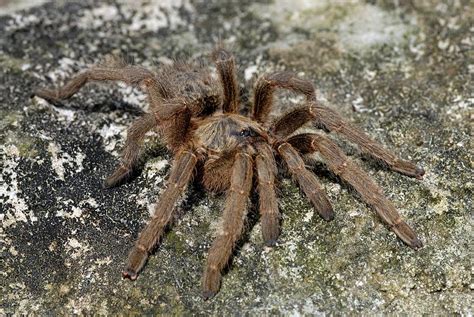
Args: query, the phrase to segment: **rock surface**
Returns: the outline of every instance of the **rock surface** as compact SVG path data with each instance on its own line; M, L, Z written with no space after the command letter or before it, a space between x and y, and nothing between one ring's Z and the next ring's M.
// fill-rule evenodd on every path
M472 119L472 43L473 8L468 1L347 1L336 4L329 0L307 1L238 1L166 1L145 2L141 5L113 1L47 4L0 16L0 152L1 162L0 191L0 315L11 314L207 314L220 315L263 314L366 314L385 313L408 314L472 314L472 144L470 138ZM341 141L341 145L374 177L426 244L416 252L403 245L356 195L319 165L315 167L338 215L329 223L320 219L290 180L281 183L282 234L275 249L263 248L258 217L253 210L246 233L223 280L221 291L212 301L202 301L200 281L206 254L219 218L223 197L202 192L197 184L190 187L174 224L136 282L121 279L120 273L131 245L146 221L164 184L171 157L155 134L147 138L142 173L120 188L101 190L101 182L117 163L129 124L148 106L140 91L121 85L88 85L61 108L29 96L35 87L59 85L76 72L112 53L122 53L144 66L163 65L177 58L205 56L219 40L232 48L238 58L240 83L248 89L258 74L277 69L290 69L313 81L318 86L319 97L402 157L422 163L427 173L421 181L402 176L361 157L355 148ZM283 96L281 107L292 105L295 98Z

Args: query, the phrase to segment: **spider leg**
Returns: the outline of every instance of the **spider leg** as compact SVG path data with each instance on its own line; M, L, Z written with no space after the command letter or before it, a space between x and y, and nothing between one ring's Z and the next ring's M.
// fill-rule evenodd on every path
M406 224L393 205L384 195L382 189L357 165L349 159L337 145L325 136L317 134L304 134L289 139L288 142L302 149L302 151L308 153L318 151L325 161L329 169L349 184L361 195L362 199L372 206L380 217L402 241L415 250L422 247L422 243L413 230Z
M216 64L219 76L223 89L224 96L223 105L223 113L235 113L238 111L239 95L238 82L237 84L235 69L235 60L232 54L221 47L217 47L212 54L213 59Z
M238 153L235 157L235 161L232 168L231 183L226 199L222 220L222 228L218 231L217 236L210 249L203 278L203 297L206 299L213 297L219 289L221 278L221 272L228 262L230 258L235 244L242 232L247 211L248 199L252 185L253 167L253 163L251 158L248 154L242 153Z
M315 93L314 88L311 82L300 78L291 72L285 71L279 71L264 75L257 80L254 89L254 99L252 111L252 115L253 119L261 123L266 121L272 107L273 95L276 88L283 88L291 90L298 93L304 94L309 101L315 100Z
M411 177L415 177L421 179L424 174L423 168L412 163L398 158L396 155L385 149L377 142L373 140L365 133L353 125L347 122L335 111L312 101L309 105L296 108L276 120L272 125L270 129L277 137L282 138L286 137L297 130L301 126L310 121L314 121L315 127L327 129L343 135L350 141L358 145L366 153L386 163L390 169Z
M105 188L113 187L125 181L130 175L137 163L142 144L146 133L154 127L157 123L155 116L149 113L147 113L136 120L128 130L124 149L122 155L122 161L112 174L105 180L104 185Z
M291 110L278 118L271 124L270 129L273 133L276 136L280 139L284 139L306 123L314 119L316 114L313 112L313 108L314 102L309 102L307 105L301 106Z
M147 113L135 121L128 130L127 138L122 156L122 161L111 176L108 177L104 183L105 188L113 187L125 181L130 175L138 160L142 144L146 133L154 127L159 125L159 129L167 145L173 150L178 150L183 143L185 143L189 128L191 113L182 99L174 98L174 99L163 101L162 106L154 109L153 113Z
M333 131L344 136L350 141L358 145L362 150L364 152L386 163L389 168L402 174L419 179L421 179L425 172L422 167L401 159L396 156L396 155L385 149L377 142L373 140L365 133L353 125L345 121L338 113L331 109L322 105L316 103L314 106L313 111L316 115L314 123L318 127L322 127L330 131Z
M155 109L154 113L157 119L160 123L160 130L164 139L166 144L174 151L179 150L184 143L186 143L187 138L191 122L191 118L193 114L192 108L188 107L185 99L179 98L173 98L175 99L167 100L164 102L162 107Z
M184 150L177 154L176 159L174 163L167 183L167 187L161 196L155 208L155 212L150 221L140 234L140 235L129 255L127 267L122 274L124 278L128 278L132 280L136 279L139 272L142 268L149 254L160 238L163 233L164 229L170 220L176 203L191 179L197 160L196 155L188 151Z
M157 86L155 77L153 73L145 68L140 66L126 65L128 64L114 62L111 66L95 66L73 77L62 87L55 89L37 89L33 94L55 104L60 104L60 100L68 99L76 93L89 81L121 81L131 85L138 85L144 82L148 83L147 86ZM159 91L153 92L158 95ZM154 95L151 99L156 99ZM147 90L150 94L150 89Z
M263 239L267 246L274 246L279 234L279 212L276 193L275 178L277 174L277 168L272 149L267 143L257 145L256 166L259 197L259 208Z
M260 78L255 85L254 94L253 117L256 121L265 122L271 110L273 91L277 88L286 88L304 94L310 103L308 106L300 107L292 111L281 117L273 124L272 129L276 135L282 137L290 134L307 122L312 119L317 127L326 129L330 131L334 131L345 136L349 141L358 145L366 153L384 162L393 170L411 177L415 177L421 179L425 172L422 167L416 165L408 161L400 159L396 155L385 149L378 143L374 141L365 133L353 125L347 122L335 111L316 102L314 87L311 82L300 78L290 72L275 72Z
M313 173L306 169L304 162L299 153L289 143L285 142L278 146L278 151L286 163L291 174L295 177L301 188L321 217L326 220L332 220L334 217L334 213L331 205L326 195L322 189L316 177Z
M232 168L235 158L236 153L241 150L239 149L229 151L225 151L221 153L217 156L208 156L205 162L204 167L203 183L209 191L217 192L221 192L230 186L229 172Z

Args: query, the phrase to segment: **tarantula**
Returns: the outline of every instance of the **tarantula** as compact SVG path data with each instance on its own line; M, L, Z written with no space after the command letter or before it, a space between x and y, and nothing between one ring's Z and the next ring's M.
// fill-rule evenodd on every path
M249 197L255 181L259 200L259 210L263 238L267 246L273 246L279 234L280 219L276 190L278 175L277 161L281 160L324 221L333 219L334 213L331 205L317 178L305 165L305 155L318 152L330 170L354 188L365 202L372 206L389 228L404 242L413 249L422 248L422 242L402 218L377 184L332 141L323 133L298 133L298 129L307 123L330 132L336 132L359 146L362 151L383 162L391 169L411 177L422 178L424 170L412 163L401 159L381 146L334 111L320 104L317 100L312 83L286 71L279 71L263 75L255 82L252 107L248 117L240 114L240 99L233 54L219 46L211 53L219 76L213 76L205 66L192 63L176 63L153 73L145 68L115 61L104 65L97 65L74 77L60 89L39 89L34 94L53 103L72 97L88 81L118 81L141 87L148 96L151 111L138 118L129 128L121 163L105 181L105 187L113 187L125 181L136 167L145 134L155 127L175 157L166 187L159 200L153 216L141 233L129 255L123 277L135 280L171 219L177 202L195 173L201 175L201 183L207 190L217 192L226 191L226 195L222 224L210 249L202 280L203 296L207 300L219 291L222 271L228 263L234 247L242 232L248 208ZM284 89L304 95L305 102L273 121L269 119L275 89Z

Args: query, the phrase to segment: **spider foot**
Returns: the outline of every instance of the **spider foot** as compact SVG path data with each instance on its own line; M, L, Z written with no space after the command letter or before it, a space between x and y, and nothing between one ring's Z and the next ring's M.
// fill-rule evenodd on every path
M280 232L280 220L278 214L278 210L275 212L270 213L266 212L263 212L261 219L262 236L265 246L272 247L276 245ZM266 205L260 204L264 206Z
M37 89L31 94L31 98L36 97L34 96L41 98L45 100L49 103L57 107L63 107L64 105L59 99L55 97L57 95L55 91L47 89Z
M318 197L317 196L318 200L312 199L313 205L316 210L320 216L322 218L326 221L331 221L335 218L335 214L331 204L328 199L325 195L323 196Z
M422 167L418 165L417 167L416 165L415 172L415 176L416 178L421 180L423 177L425 173L425 171Z
M330 221L334 219L335 215L333 210L330 204L319 210L318 211L321 217L326 221Z
M414 249L415 250L417 250L423 247L423 242L417 237L416 237L412 239L410 243L410 247Z
M417 250L423 247L423 243L422 242L418 237L418 236L413 230L410 226L403 221L398 221L398 222L391 226L392 231L394 231L397 236L406 244L410 247L415 250Z
M123 278L127 278L133 281L137 279L138 273L133 270L129 268L128 268L122 272L122 276Z
M113 172L113 174L106 178L103 183L103 188L106 189L118 186L122 184L128 180L131 176L132 172L131 169L125 167L121 165Z
M216 294L216 292L215 291L207 290L208 291L203 291L202 295L204 300L212 299Z
M277 239L270 239L265 241L265 246L270 247L275 247L277 243Z
M204 300L207 300L212 298L216 295L220 288L221 276L221 274L219 270L211 264L209 268L206 269L203 280L202 291L202 295Z
M413 177L417 179L422 179L422 178L425 173L424 169L420 166L407 161L399 160L395 165L391 166L392 169L402 174L406 175L410 177Z

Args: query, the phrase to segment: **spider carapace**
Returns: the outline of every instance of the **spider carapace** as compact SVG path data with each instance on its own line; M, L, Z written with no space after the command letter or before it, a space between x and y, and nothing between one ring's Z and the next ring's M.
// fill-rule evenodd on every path
M34 94L56 104L70 97L89 81L119 81L142 88L147 95L150 110L135 121L129 128L121 162L113 173L105 180L105 187L113 187L125 181L136 166L145 134L155 128L174 157L166 188L159 198L153 217L141 232L130 254L122 276L135 280L173 216L173 212L186 187L197 173L202 173L199 178L206 189L212 191L225 191L226 198L220 227L209 252L202 282L204 299L214 296L220 288L222 270L227 265L243 229L252 188L256 188L263 239L267 245L274 246L279 234L280 218L276 191L280 177L278 165L286 169L323 219L330 220L334 217L333 209L315 174L306 165L306 157L317 152L330 171L354 188L366 202L401 240L414 249L422 248L422 242L402 218L377 184L334 143L324 132L333 132L358 145L361 151L386 164L388 168L411 177L422 178L424 171L421 167L397 157L355 126L345 121L339 114L318 102L311 82L284 70L262 75L254 84L252 107L247 117L240 114L239 88L237 83L234 56L222 47L218 47L211 53L219 76L214 76L207 66L191 62L179 62L155 72L114 59L93 67L77 75L59 89L39 89ZM273 96L276 89L286 89L304 96L306 100L275 120L269 116L273 106ZM321 130L313 133L297 133L307 123Z

